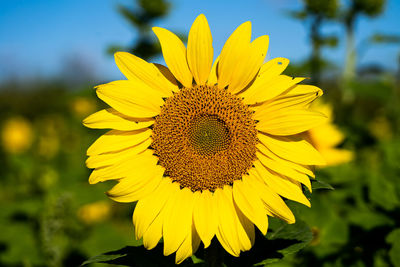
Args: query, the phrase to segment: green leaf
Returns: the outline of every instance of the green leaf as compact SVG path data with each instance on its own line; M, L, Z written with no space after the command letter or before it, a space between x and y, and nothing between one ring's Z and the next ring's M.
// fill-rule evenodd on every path
M175 258L174 254L169 256L164 256L162 246L159 244L157 247L151 250L147 250L142 246L127 246L121 249L114 251L107 252L103 254L95 256L84 262L81 266L85 266L89 264L98 263L103 263L119 265L136 267L140 267L144 266L148 267L167 266L176 266L175 262ZM179 266L200 266L200 260L196 260L196 263L193 262L192 258L189 258Z
M319 180L312 180L312 189L314 190L323 189L334 190L334 187L333 187L329 184L323 181Z
M288 255L297 252L307 246L308 243L312 241L313 236L311 230L307 224L303 221L299 220L294 224L287 224L280 220L276 225L272 224L270 227L273 232L270 236L266 235L269 240L296 240L296 242L283 249L277 250L284 255Z
M89 264L98 263L106 263L117 259L123 257L127 255L128 254L102 254L93 257L83 262L81 266L84 266Z
M386 226L392 226L394 225L394 221L389 217L382 213L380 213L376 210L374 210L366 208L354 209L349 216L348 220L352 223L361 227L366 230L371 230L374 228Z
M240 257L234 257L226 253L215 238L214 241L220 252L226 266L250 266L254 265L258 266L277 261L286 256L297 252L309 244L313 237L310 229L305 222L299 220L294 224L288 224L276 218L270 218L270 230L265 237L259 232L257 232L255 246L249 251L241 253ZM108 252L94 257L84 262L82 266L94 263L102 263L115 264L129 266L175 266L174 255L167 256L163 256L162 246L160 243L154 250L147 250L142 246L132 247L134 246L128 246L119 250ZM200 248L196 253L196 255L184 261L180 266L204 266L204 256L208 249Z
M287 223L275 218L271 218L269 231L265 237L260 234L260 237L256 237L255 246L250 251L242 253L239 258L231 258L230 264L226 260L227 266L261 266L275 262L289 255L297 252L307 246L311 241L313 237L311 230L305 222L299 220L294 224L287 224Z
M392 263L394 267L400 267L400 228L393 230L386 238L386 242L387 242L393 245L392 246L389 252L389 256Z
M378 173L371 173L369 181L369 189L370 187L369 195L371 202L380 206L386 210L392 210L396 209L399 205L400 201L397 194L395 184L398 181L392 181L388 178Z
M390 43L395 44L399 44L400 42L400 36L398 35L387 34L381 33L375 33L375 34L371 36L369 40L371 43L382 44L386 44Z

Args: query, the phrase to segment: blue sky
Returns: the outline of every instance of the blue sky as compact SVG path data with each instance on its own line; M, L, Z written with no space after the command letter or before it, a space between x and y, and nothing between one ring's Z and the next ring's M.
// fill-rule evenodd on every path
M132 5L133 0L70 0L66 1L42 0L15 0L0 2L0 80L12 77L33 77L37 76L48 77L62 75L65 68L65 62L69 59L78 58L95 73L98 80L104 81L121 78L121 75L113 62L113 58L105 53L107 47L112 44L128 45L134 40L136 33L124 19L117 13L116 8L118 4ZM208 20L213 34L215 54L219 53L225 41L235 28L243 22L249 20L253 23L253 37L265 34L270 35L270 46L267 58L273 58L279 56L288 58L293 62L298 62L307 57L311 51L305 25L288 17L284 12L301 8L301 0L250 0L246 1L222 0L206 0L198 1L172 0L173 10L165 20L155 22L155 25L182 32L188 32L191 25L198 14L204 13ZM362 17L357 24L357 42L361 42L377 31L400 35L400 1L388 0L385 13L372 21ZM360 59L360 64L379 63L388 68L396 69L400 48L393 45L370 46ZM344 63L344 38L338 48L325 50L324 55L340 65ZM344 32L341 26L335 23L325 25L323 31L343 37Z

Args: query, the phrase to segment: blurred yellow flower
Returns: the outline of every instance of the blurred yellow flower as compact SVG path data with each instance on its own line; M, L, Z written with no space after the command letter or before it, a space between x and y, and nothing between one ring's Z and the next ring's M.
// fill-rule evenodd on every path
M54 157L59 151L60 147L59 138L53 135L41 135L43 136L39 136L38 149L38 153L42 156L48 159L50 159Z
M55 185L57 181L59 178L59 174L57 171L57 170L50 166L46 166L43 170L41 174L37 177L38 181L38 185L44 190L48 190L49 189L54 185Z
M353 152L349 150L334 148L342 142L345 138L343 134L333 122L333 110L332 106L326 103L320 101L316 101L311 105L311 109L318 111L328 116L327 122L307 131L309 140L313 145L322 155L326 162L326 166L332 166L348 162L353 159Z
M225 43L220 56L213 64L212 36L206 17L200 14L194 22L189 33L187 49L178 36L165 29L156 27L152 29L160 41L164 58L168 67L149 63L129 53L121 52L115 54L117 66L128 79L108 83L96 87L97 96L112 107L93 114L84 120L84 124L91 128L112 129L97 140L88 150L87 166L94 169L88 181L93 184L109 180L119 181L107 194L111 199L121 202L137 202L133 216L136 238L143 238L144 247L152 250L163 237L164 256L176 252L176 262L180 263L196 251L202 241L207 248L215 236L226 251L237 258L242 251L250 250L255 240L255 226L265 235L268 228L268 216L277 217L291 223L295 223L295 217L284 201L282 197L310 206L309 199L303 194L302 183L311 190L310 176L315 177L309 165L322 165L324 161L316 149L306 141L300 138L299 134L325 121L326 117L321 113L309 110L309 103L321 95L322 90L314 86L297 84L304 79L281 75L289 63L288 59L276 58L264 63L269 40L265 34L251 42L251 22L245 22L236 29Z
M97 107L95 101L92 100L85 97L77 97L73 99L71 103L71 108L73 112L77 117L82 118L86 116L95 111Z
M42 118L39 122L39 127L40 131L38 135L38 144L37 151L39 155L47 159L53 158L60 152L61 146L61 139L66 127L64 119L60 116L51 115Z
M104 221L105 220L110 217L111 211L111 206L109 202L103 201L98 201L91 203L87 204L80 207L77 214L80 219L84 222L88 224L92 224Z
M30 148L33 141L33 137L34 133L30 122L22 117L16 117L8 119L3 125L2 134L2 144L5 151L14 154L18 154L23 152Z
M368 127L372 135L376 138L380 140L388 140L392 138L393 134L390 122L387 117L381 115L376 117L372 119L368 125Z

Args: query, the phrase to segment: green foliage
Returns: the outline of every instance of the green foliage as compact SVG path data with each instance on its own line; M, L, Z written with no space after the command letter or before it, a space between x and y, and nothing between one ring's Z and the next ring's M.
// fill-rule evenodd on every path
M370 37L370 42L379 44L382 43L386 43L399 44L400 42L400 36L398 35L388 34L376 33Z
M336 0L321 1L317 0L303 0L304 6L302 10L298 11L292 11L290 14L293 18L301 20L306 22L310 32L310 42L312 46L312 51L310 57L302 65L307 67L305 69L312 78L314 84L319 84L321 79L321 75L324 69L324 61L321 57L321 51L323 47L336 47L338 43L338 37L331 35L325 35L321 33L321 28L326 21L335 18L338 10L338 1Z
M137 8L132 8L122 5L118 5L118 11L137 31L138 36L130 47L125 47L117 45L113 45L108 48L108 53L114 54L115 52L122 51L126 51L146 60L158 55L161 51L161 48L159 44L155 39L150 28L155 25L155 21L164 17L169 13L171 5L165 0L137 0L135 6Z
M371 17L376 16L383 12L384 7L386 2L386 0L353 0L352 3L353 9L357 12L363 13Z
M307 246L311 241L313 237L311 230L307 224L299 219L295 224L287 224L279 220L275 219L270 219L270 228L271 234L267 235L267 239L271 241L275 241L276 243L283 242L281 243L287 242L287 246L282 248L281 249L278 245L270 246L277 250L277 257L272 257L255 264L255 266L265 265L277 261L283 257L290 255L297 252ZM294 239L297 242L293 242Z
M266 237L262 236L258 231L256 238L257 246L248 252L243 252L239 258L233 257L226 253L215 239L209 249L200 248L194 257L188 259L182 263L182 266L208 266L207 256L213 249L217 253L220 261L226 266L263 266L275 262L304 248L312 239L312 234L310 229L304 222L300 221L290 225L277 219L272 218L270 222L269 232ZM164 257L162 251L162 244L160 244L154 249L149 251L143 248L143 246L137 247L125 247L115 251L111 251L91 258L83 263L83 265L94 263L105 263L129 266L175 266L174 256Z
M105 253L91 258L83 263L82 266L95 263L100 263L117 264L117 265L137 267L142 266L156 267L157 266L176 266L173 254L167 257L163 256L162 248L159 244L155 249L151 250L147 250L142 246L128 246L118 250ZM183 263L182 266L193 266L197 265L190 259L189 259Z
M325 17L332 18L335 16L338 8L338 1L336 0L318 1L320 0L304 0L305 8L306 12L310 14L317 14Z
M392 245L390 250L389 253L390 258L391 262L395 267L399 267L400 265L400 229L394 229L386 238L386 242L387 242Z
M83 117L99 108L91 89L77 94L69 91L64 84L42 81L34 84L27 88L21 88L14 84L3 85L0 91L0 119L1 131L5 122L16 117L23 117L29 124L33 137L31 146L17 154L9 152L3 142L0 148L0 206L0 221L2 232L0 236L0 266L77 266L91 255L133 242L128 206L114 205L112 212L114 218L111 224L109 216L100 220L103 224L85 222L79 215L79 211L84 205L104 198L105 185L91 187L86 183L89 172L84 165L86 149L96 136L81 125ZM86 110L81 108L86 106Z
M323 181L319 180L312 180L312 189L314 190L319 189L323 189L334 190L334 188L329 184Z

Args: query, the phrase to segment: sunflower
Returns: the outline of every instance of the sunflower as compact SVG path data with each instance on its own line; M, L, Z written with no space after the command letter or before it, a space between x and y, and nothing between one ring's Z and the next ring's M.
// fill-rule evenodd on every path
M1 139L2 146L5 151L11 154L20 154L28 150L31 146L33 142L34 136L34 131L30 122L22 117L12 117L4 122L2 126Z
M202 241L207 248L215 236L226 251L235 257L251 248L255 238L255 226L265 235L268 228L268 216L277 217L290 223L295 223L295 217L282 198L289 199L310 206L309 200L303 195L302 184L312 191L309 176L314 177L311 165L325 164L319 152L299 134L325 121L325 116L320 113L308 110L309 104L323 92L315 86L297 84L304 78L294 78L281 74L290 62L285 58L276 58L264 63L269 41L266 35L251 41L251 22L246 22L240 25L227 40L219 56L213 64L214 54L210 29L205 16L199 14L190 29L187 48L178 37L166 29L154 27L153 31L159 40L167 67L149 63L129 53L120 52L115 54L116 64L127 79L108 83L96 87L97 96L111 107L93 114L83 121L86 126L92 128L107 128L111 130L97 139L88 149L87 167L94 169L89 178L91 184L111 180L119 182L106 194L112 199L121 202L137 202L133 215L136 238L141 239L148 250L154 248L162 237L164 245L164 256L176 252L176 262L180 263L195 252Z

